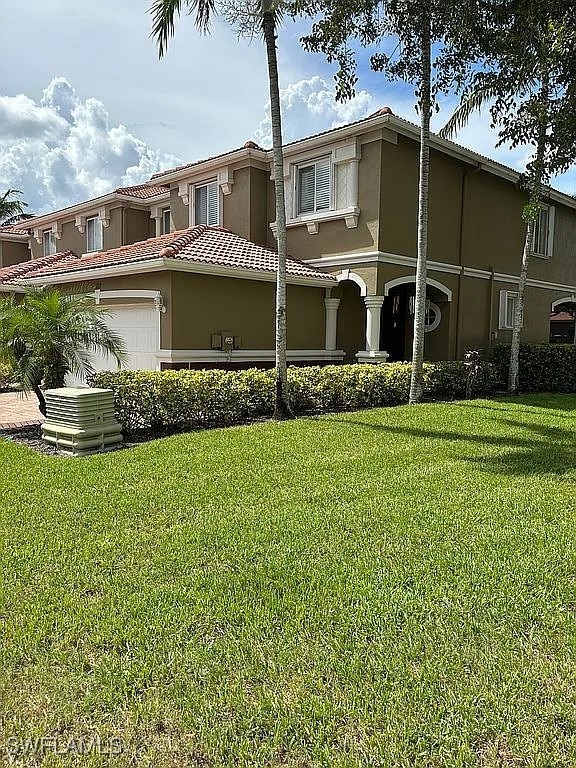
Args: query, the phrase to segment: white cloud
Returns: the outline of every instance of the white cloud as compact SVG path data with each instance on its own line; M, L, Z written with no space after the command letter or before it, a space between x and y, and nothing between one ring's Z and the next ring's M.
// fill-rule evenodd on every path
M66 121L56 112L49 107L37 105L34 101L23 94L12 97L0 96L0 141L5 142L17 141L23 136L33 139L40 139L46 141L56 141L65 136L68 128Z
M118 186L136 184L146 180L156 171L178 163L178 158L158 152L136 137L123 125L113 125L103 103L93 98L81 99L67 79L59 77L53 79L43 93L39 104L23 94L12 97L0 97L0 189L10 187L22 190L31 212L42 213L103 194Z
M283 125L283 134L285 141L289 141L348 123L365 117L376 109L374 97L365 90L359 91L352 100L342 103L336 101L335 92L321 76L315 75L308 79L304 79L290 84L280 91ZM271 133L270 111L268 105L265 117L260 123L254 134L254 140L261 145L270 146L272 142Z

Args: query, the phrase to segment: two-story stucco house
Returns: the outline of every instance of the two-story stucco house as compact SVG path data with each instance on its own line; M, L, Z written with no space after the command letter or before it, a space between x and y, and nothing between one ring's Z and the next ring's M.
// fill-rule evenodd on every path
M29 232L0 232L0 290L13 291L22 285L54 283L75 290L90 290L111 309L110 323L125 336L133 367L147 368L270 365L274 358L275 211L271 153L250 142L237 150L157 174L146 184L26 221ZM288 144L284 149L288 228L288 361L302 363L402 360L410 358L415 289L418 171L418 128L384 109L367 119ZM426 351L427 359L457 359L468 348L488 349L493 343L510 339L524 233L521 211L526 199L517 172L449 141L433 137L431 154L428 295ZM551 189L540 214L526 297L524 339L535 343L549 341L551 312L576 303L576 199Z

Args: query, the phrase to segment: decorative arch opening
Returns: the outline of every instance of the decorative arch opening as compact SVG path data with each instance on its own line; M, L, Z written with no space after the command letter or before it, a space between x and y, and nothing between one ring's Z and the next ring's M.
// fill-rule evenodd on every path
M388 296L391 289L395 288L400 285L411 284L415 285L415 275L409 275L394 279L386 283L384 287L384 295ZM445 295L447 301L452 301L452 292L449 288L438 281L431 278L427 277L427 286L436 289Z
M576 344L576 296L572 295L552 302L551 308L549 332L549 342L553 344Z
M415 274L389 280L384 287L385 298L381 318L381 347L388 352L390 361L411 360L414 326L415 298L416 291ZM450 304L452 300L452 291L446 286L432 278L428 278L426 295L425 346L425 359L430 360L449 359L450 345L449 333L450 325Z
M363 279L357 274L348 269L347 269L335 276L338 282L350 281L354 283L359 287L360 291L359 295L363 297L367 295L367 286Z
M356 353L365 348L366 310L364 298L367 289L363 280L357 275L350 273L354 277L346 278L338 276L339 285L332 289L331 296L340 299L337 320L337 349L342 349L345 353L344 362L351 363L356 362Z

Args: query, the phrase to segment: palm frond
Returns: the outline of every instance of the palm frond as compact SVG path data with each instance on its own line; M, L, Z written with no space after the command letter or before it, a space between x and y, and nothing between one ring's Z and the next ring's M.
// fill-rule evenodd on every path
M0 299L0 355L13 363L22 386L26 389L33 389L43 380L51 386L62 386L66 374L70 372L84 376L93 373L92 354L102 352L111 356L120 364L128 360L123 340L120 335L108 327L107 318L109 311L95 303L94 298L86 293L63 294L56 288L48 286L40 288L27 288L22 299L16 302L12 299Z
M3 224L10 223L5 220L10 220L20 216L24 215L24 209L28 206L25 202L16 198L23 193L19 190L13 189L8 189L4 194L0 195L0 220Z
M182 13L186 6L189 15L195 14L195 23L201 33L206 33L209 28L211 18L216 10L215 0L154 0L149 10L152 17L152 25L151 36L156 42L160 59L167 53L169 41L175 35L175 21Z
M451 117L445 125L438 133L441 138L450 139L467 124L473 112L480 111L483 105L497 95L495 89L491 87L481 87L474 90L461 101Z
M35 215L30 213L19 213L15 215L5 219L2 222L2 226L14 226L26 221L35 217ZM27 205L26 203L22 203L22 205Z

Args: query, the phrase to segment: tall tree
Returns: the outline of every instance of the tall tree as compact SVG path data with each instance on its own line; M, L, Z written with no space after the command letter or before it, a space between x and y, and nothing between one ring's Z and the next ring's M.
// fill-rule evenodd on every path
M393 47L393 53L378 51L371 58L372 69L383 72L391 80L399 79L414 85L417 109L420 120L420 138L417 240L416 287L410 404L418 403L422 398L426 302L430 155L429 148L431 114L437 107L436 98L439 92L451 90L460 83L471 56L468 31L477 21L478 12L475 2L463 4L445 0L332 0L291 0L288 6L291 13L316 17L310 34L302 40L306 49L324 52L330 62L337 61L340 67L336 77L337 97L342 100L353 96L356 82L356 60L350 40L359 41L361 45L378 48Z
M63 387L68 373L86 377L94 372L90 356L96 352L104 352L121 363L126 361L126 354L122 338L107 327L108 310L96 305L93 299L86 295L65 295L52 286L38 289L28 289L21 300L15 300L13 296L0 296L0 360L7 363L13 368L15 377L24 391L34 391L38 399L41 413L46 416L46 406L42 389Z
M28 204L18 198L22 193L18 190L12 189L8 189L5 193L0 195L0 226L14 225L24 220L33 217L24 211Z
M286 218L283 163L281 112L276 45L277 7L271 0L257 0L256 6L247 1L242 10L242 2L238 4L239 17L254 16L264 39L267 57L273 148L273 157L276 213L277 267L275 324L276 368L276 388L274 418L280 420L294 418L289 403L287 372L286 300ZM214 0L155 0L150 9L153 19L152 37L156 40L160 58L166 53L169 40L175 33L175 19L186 6L189 13L195 14L197 27L202 33L208 30L211 17L217 12Z
M530 260L535 250L535 233L546 223L541 214L543 200L551 176L569 167L576 159L576 57L575 53L576 27L572 3L564 0L511 0L506 3L493 3L494 26L481 31L481 48L485 53L482 69L473 73L460 105L441 133L448 138L466 123L473 112L489 100L492 122L498 131L498 145L506 143L512 147L531 145L533 152L521 181L529 199L523 210L525 234L521 258L517 300L514 315L510 355L508 388L511 395L519 392L519 348L523 324L525 293Z

